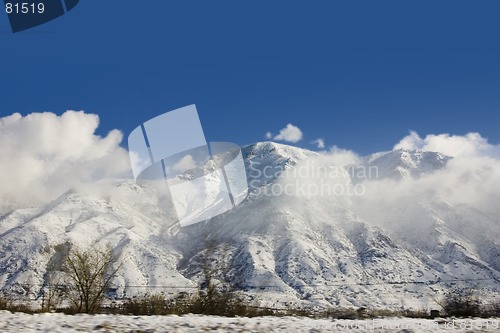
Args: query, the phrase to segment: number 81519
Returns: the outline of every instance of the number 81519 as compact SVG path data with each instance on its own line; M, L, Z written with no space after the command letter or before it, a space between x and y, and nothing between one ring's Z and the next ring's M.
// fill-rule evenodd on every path
M9 14L31 14L29 13L36 14L41 14L44 12L45 8L44 3L39 2L41 3L36 4L34 3L6 3L6 13Z

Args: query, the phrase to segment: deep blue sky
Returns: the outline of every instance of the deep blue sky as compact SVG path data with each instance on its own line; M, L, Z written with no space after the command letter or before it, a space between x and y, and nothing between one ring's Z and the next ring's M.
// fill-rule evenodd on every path
M364 153L389 149L412 129L423 135L430 133L462 134L475 130L494 143L500 143L500 3L494 1L468 2L454 1L345 1L341 4L331 1L172 1L82 0L74 10L50 23L24 32L12 34L5 14L0 14L0 57L2 72L0 78L0 117L16 112L24 114L43 111L62 113L69 108L99 114L101 120L100 135L116 127L127 135L137 125L163 112L193 103L197 105L209 141L230 141L241 144L263 140L267 130L275 133L289 122L301 128L305 136L300 146L312 148L308 142L319 137L325 138L327 145L335 145Z

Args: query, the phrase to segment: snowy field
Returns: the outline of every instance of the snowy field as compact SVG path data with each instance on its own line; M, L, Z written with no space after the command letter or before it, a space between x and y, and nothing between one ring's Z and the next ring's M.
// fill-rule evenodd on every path
M31 315L22 313L11 313L7 311L0 311L0 332L144 332L286 332L419 332L498 332L500 319L438 319L434 320L401 318L354 320L339 320L315 319L296 317L273 317L233 318L195 315L179 316L134 316L112 315L88 315L40 314Z

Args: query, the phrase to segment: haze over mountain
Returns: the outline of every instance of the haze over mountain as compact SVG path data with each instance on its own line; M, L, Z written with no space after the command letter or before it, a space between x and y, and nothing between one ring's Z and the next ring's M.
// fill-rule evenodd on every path
M180 228L163 198L151 189L128 180L102 182L68 191L55 200L34 207L15 209L0 217L0 286L4 292L38 296L47 280L46 271L57 245L69 243L87 247L94 242L112 245L115 254L123 265L113 282L117 295L164 291L172 293L199 286L203 262L218 262L217 278L230 281L234 286L270 305L292 302L300 304L383 307L432 307L445 289L458 285L474 286L487 297L498 295L500 276L500 213L496 207L500 187L498 161L495 157L476 154L449 156L439 152L397 147L392 151L361 157L349 151L315 152L271 142L261 142L242 148L251 191L245 201L231 210L206 222Z

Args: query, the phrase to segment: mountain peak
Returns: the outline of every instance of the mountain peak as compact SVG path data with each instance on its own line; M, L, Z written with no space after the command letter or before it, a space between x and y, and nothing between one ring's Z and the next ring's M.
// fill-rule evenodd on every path
M258 191L233 209L206 222L180 229L163 199L146 186L136 185L132 180L119 183L107 184L95 191L67 192L57 200L36 209L20 210L0 217L0 288L6 291L21 290L29 284L39 298L46 282L48 265L58 245L70 241L78 246L95 241L111 245L125 268L114 282L119 294L133 295L163 285L168 293L171 287L196 286L202 278L200 264L207 255L207 246L214 243L213 262L220 262L221 257L228 258L227 276L251 294L261 292L271 303L278 299L305 301L312 295L323 304L354 306L377 306L400 307L402 303L426 306L425 300L431 300L447 286L438 282L460 279L485 279L485 287L497 288L494 282L486 282L498 276L498 237L472 239L467 223L480 217L469 210L462 211L452 206L441 209L417 209L411 205L393 217L389 214L385 216L405 226L406 235L412 229L412 238L383 227L377 228L373 215L365 213L352 200L337 202L334 196L306 199L299 195L265 195ZM250 186L265 186L276 180L284 169L292 168L303 159L322 155L309 150L272 142L259 142L243 147L242 151ZM443 168L450 157L434 152L396 150L369 155L355 166L377 166L380 177L401 178L407 176L419 176ZM495 217L484 216L481 224L496 229ZM406 282L412 290L411 294L402 292L401 286ZM399 207L386 207L399 211ZM434 224L435 219L444 222Z
M369 167L377 167L378 171L378 178L388 178L399 179L407 177L412 177L417 178L421 176L443 168L452 157L447 156L437 152L422 151L418 150L398 149L392 151L377 153L370 155L363 160L363 165Z
M284 170L293 166L299 161L312 156L318 156L318 153L309 150L268 141L263 142L259 142L242 147L242 152L246 167L247 177L252 188L259 187L273 182ZM267 172L262 172L264 170Z

